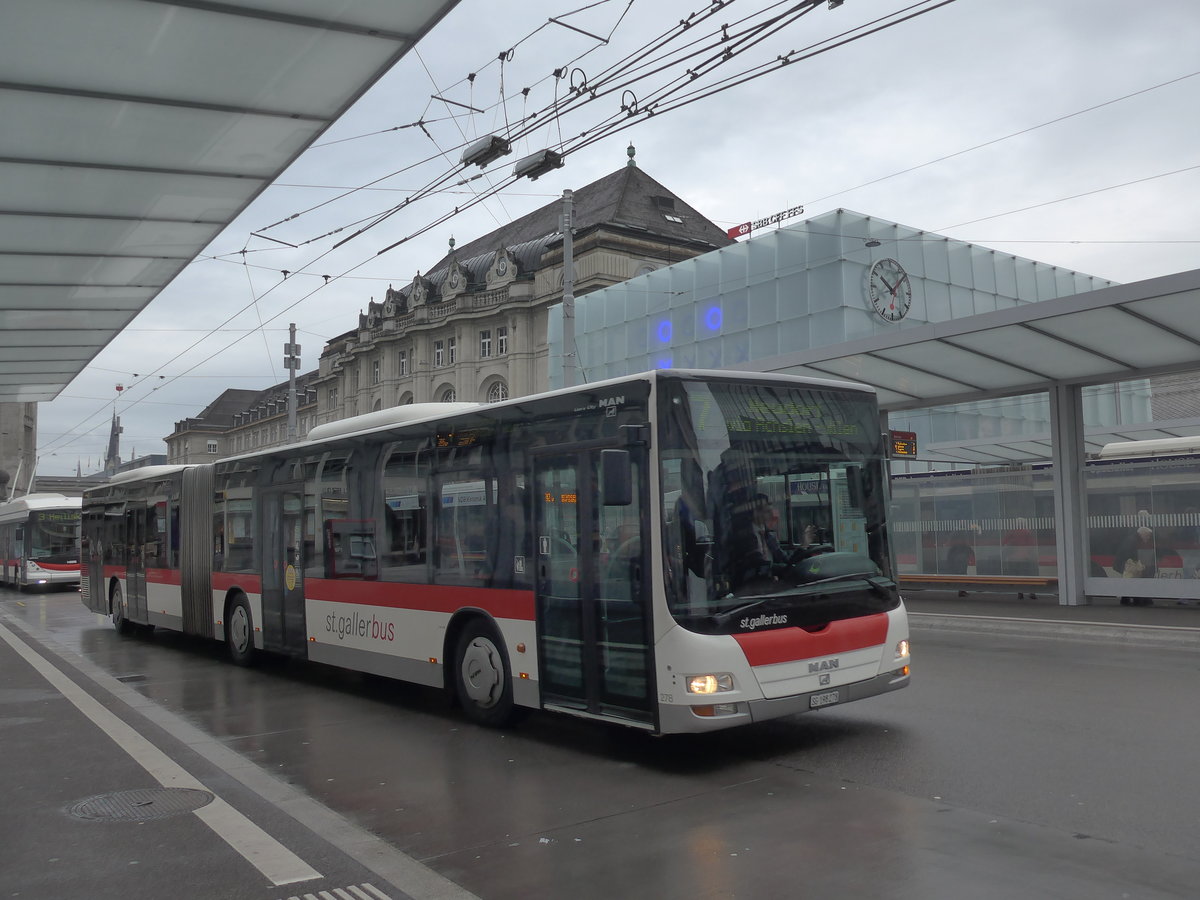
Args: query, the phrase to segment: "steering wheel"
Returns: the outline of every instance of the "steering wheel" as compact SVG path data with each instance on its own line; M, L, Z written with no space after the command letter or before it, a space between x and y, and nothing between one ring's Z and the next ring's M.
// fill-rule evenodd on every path
M833 551L833 547L826 543L817 543L796 548L789 557L787 565L793 566L813 556Z

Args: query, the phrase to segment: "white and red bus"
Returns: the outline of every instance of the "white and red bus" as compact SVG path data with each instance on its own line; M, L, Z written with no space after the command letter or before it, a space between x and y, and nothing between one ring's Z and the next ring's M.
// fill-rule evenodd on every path
M34 493L0 504L0 583L24 590L34 587L73 586L80 583L79 553L81 500L55 493Z
M664 733L709 731L850 701L905 687L909 681L908 621L896 584L885 520L888 486L875 397L869 389L849 383L732 372L666 370L491 404L415 404L315 427L306 441L203 465L138 469L86 494L83 508L90 609L111 617L119 631L156 625L223 640L238 664L265 650L446 689L473 720L496 726L527 708L540 708ZM765 560L755 523L768 503L778 514L772 558Z

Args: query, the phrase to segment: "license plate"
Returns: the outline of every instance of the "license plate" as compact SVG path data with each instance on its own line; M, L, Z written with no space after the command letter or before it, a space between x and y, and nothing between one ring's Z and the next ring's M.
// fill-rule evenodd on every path
M839 691L834 690L812 695L810 698L810 708L815 709L839 702Z

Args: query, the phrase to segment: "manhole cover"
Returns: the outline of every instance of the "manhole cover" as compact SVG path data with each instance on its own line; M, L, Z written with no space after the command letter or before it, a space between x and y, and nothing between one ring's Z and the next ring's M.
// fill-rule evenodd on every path
M70 813L79 818L94 820L139 821L159 819L193 811L206 805L214 799L212 794L203 790L179 788L153 788L114 792L95 796L78 802L70 807Z

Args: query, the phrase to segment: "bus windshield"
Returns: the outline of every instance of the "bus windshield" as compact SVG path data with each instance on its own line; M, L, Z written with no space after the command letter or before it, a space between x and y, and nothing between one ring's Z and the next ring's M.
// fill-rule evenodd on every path
M44 562L75 562L78 558L78 545L81 514L79 510L46 510L33 512L30 518L29 535L27 539L27 557L32 560L40 560Z
M665 385L660 404L665 573L668 603L677 622L691 630L718 635L787 626L819 627L831 621L887 611L900 605L885 528L886 488L882 440L873 395L848 390L771 383L748 384L716 381L678 381Z

